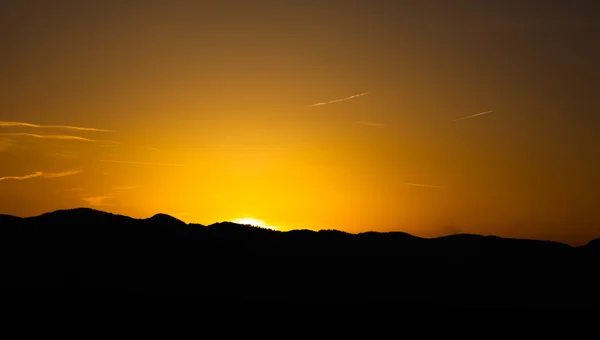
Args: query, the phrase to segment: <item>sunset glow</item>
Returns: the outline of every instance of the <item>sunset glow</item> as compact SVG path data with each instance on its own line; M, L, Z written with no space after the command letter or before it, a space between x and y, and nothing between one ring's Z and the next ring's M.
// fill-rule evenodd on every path
M266 226L264 222L256 219L250 218L241 218L231 221L234 223L244 225L249 225L259 227L264 227Z
M51 1L12 1L3 6L0 17L3 24L0 105L0 214L31 216L59 209L88 207L143 219L161 213L204 225L225 221L286 229L337 229L353 233L369 231L401 231L427 237L459 232L550 239L578 245L600 236L600 149L598 89L599 39L590 32L600 32L599 20L591 20L591 10L564 10L558 2L500 1L493 6L484 1L347 1L319 0L287 1L87 1L63 0L60 6Z

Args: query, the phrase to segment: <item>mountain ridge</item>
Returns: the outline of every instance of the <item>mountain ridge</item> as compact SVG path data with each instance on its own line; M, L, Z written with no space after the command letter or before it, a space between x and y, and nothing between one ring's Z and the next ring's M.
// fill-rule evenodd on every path
M464 239L495 239L526 242L534 242L551 244L575 248L582 248L590 246L596 246L600 247L600 238L592 239L585 244L580 246L575 246L561 242L549 240L504 237L496 235L485 235L462 233L427 238L413 235L402 231L389 231L385 232L371 231L352 233L335 229L322 229L318 230L302 229L296 229L284 231L277 230L255 226L240 224L228 221L217 222L207 225L195 223L187 223L167 214L162 213L158 213L148 218L136 218L95 209L82 207L70 209L61 209L33 216L25 217L21 217L5 214L0 214L0 228L4 221L15 223L21 221L27 221L40 220L46 218L54 219L59 217L63 218L67 217L66 221L84 217L87 218L97 217L110 218L116 218L133 221L151 221L165 224L170 223L174 223L191 227L215 227L227 225L245 226L254 228L261 229L282 233L339 233L362 237L377 237L384 236L417 240L435 240L440 241L459 238Z
M599 279L593 269L600 261L600 241L593 241L581 248L555 242L473 235L454 235L428 239L400 232L368 232L355 234L334 230L304 230L280 231L222 221L208 226L185 223L164 213L140 219L85 208L58 211L27 218L0 215L0 266L3 270L3 278L0 282L0 296L13 298L50 297L58 301L113 298L119 301L135 301L226 305L243 302L252 310L268 309L273 305L288 305L291 309L353 306L364 311L387 307L410 308L414 306L448 308L454 307L583 308L591 304L600 306Z

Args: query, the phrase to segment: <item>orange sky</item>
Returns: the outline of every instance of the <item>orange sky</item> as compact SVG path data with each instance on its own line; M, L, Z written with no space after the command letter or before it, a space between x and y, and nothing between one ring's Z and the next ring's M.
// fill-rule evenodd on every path
M598 4L578 0L551 5L529 0L484 5L479 1L258 1L32 1L9 1L0 13L3 53L0 62L0 213L29 216L57 209L85 206L143 218L162 211L188 222L208 223L252 217L283 229L339 229L351 232L400 230L425 237L459 232L550 239L579 244L600 236L600 133L600 106L597 99L600 69Z

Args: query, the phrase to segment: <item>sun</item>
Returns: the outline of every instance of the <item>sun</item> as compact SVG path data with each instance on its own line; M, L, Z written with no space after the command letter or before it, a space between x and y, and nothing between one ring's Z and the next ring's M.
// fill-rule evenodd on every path
M251 218L241 218L233 220L233 223L245 225L250 225L260 227L264 227L267 225L262 221L257 219Z
M272 229L275 229L275 227L268 226L265 222L258 219L250 218L239 218L232 221L234 223L244 225L249 225L257 227Z

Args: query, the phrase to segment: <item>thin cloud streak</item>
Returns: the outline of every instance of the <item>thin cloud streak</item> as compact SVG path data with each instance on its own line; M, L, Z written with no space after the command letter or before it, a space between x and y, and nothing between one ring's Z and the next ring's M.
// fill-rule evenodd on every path
M39 171L35 173L23 176L12 176L0 177L0 181L11 180L20 180L18 181L24 180L41 177L45 174L44 173Z
M22 176L12 176L0 177L0 181L9 180L20 180L18 181L36 178L45 178L50 179L55 178L66 177L76 175L83 172L80 170L70 170L66 171L57 173L46 173L42 171L35 172L35 173Z
M120 145L121 143L116 141L106 140L96 140L78 136L66 135L44 135L28 133L0 133L0 136L19 136L32 138L44 140L69 140L86 142L91 143L97 143L98 146L111 146ZM105 142L107 144L101 144Z
M346 98L334 100L326 102L317 103L312 105L310 105L310 107L314 107L319 106L326 105L339 102L350 100L359 97L364 96L370 94L370 92L366 92L358 94L357 94Z
M9 136L22 136L40 139L59 140L72 140L90 142L96 142L98 141L82 137L77 136L61 135L44 135L25 133L0 133L0 135Z
M79 131L100 132L115 132L115 130L100 129L96 128L81 127L62 125L42 125L23 122L0 121L0 127L25 127L43 129L63 129Z
M44 174L43 177L46 178L56 178L72 176L79 174L83 172L82 170L68 170L70 171L66 171L57 173L52 173Z
M183 167L186 165L176 164L157 163L147 162L128 161L110 160L99 160L99 162L110 163L130 164L135 165L145 165L164 166L168 166Z
M454 122L468 119L483 115L488 114L494 112L490 110L491 111L487 111L472 115L468 116L453 120Z
M411 186L419 187L432 188L444 188L441 186L431 185L427 184L409 183L403 183L404 185Z

